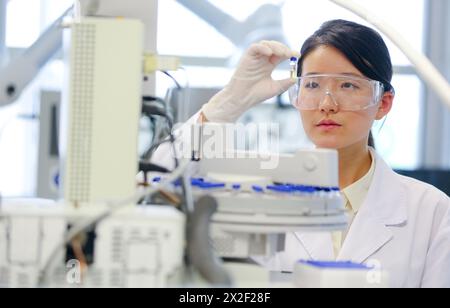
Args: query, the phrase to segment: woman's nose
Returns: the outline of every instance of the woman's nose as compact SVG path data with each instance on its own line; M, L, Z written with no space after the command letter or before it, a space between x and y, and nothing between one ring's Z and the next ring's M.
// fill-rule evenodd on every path
M334 98L331 92L327 91L325 95L320 104L319 108L322 112L329 113L337 113L339 110L339 106L337 102Z

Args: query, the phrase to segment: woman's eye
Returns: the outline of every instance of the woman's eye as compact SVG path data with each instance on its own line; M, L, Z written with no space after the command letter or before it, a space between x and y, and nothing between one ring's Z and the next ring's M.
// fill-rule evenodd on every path
M341 87L344 89L348 89L355 90L360 88L356 85L350 82L345 82L347 83L343 83Z
M319 88L319 84L315 82L308 82L305 84L305 88L312 89L314 89Z

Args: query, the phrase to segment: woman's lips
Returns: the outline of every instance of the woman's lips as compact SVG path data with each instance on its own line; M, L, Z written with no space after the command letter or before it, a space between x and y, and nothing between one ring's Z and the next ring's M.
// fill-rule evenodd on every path
M343 126L331 120L324 120L317 124L317 127L321 130L325 131L329 131L337 129Z

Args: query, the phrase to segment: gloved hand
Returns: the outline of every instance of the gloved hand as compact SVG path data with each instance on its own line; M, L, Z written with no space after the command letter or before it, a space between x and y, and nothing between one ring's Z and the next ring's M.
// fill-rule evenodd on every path
M235 73L227 86L210 100L202 109L203 116L210 122L223 123L231 123L237 121L240 116L249 109L258 104L273 97L281 94L289 89L296 81L290 78L277 81L272 79L271 75L275 68L283 61L292 57L299 56L298 52L293 51L286 46L278 42L272 41L262 41L251 46L242 58Z

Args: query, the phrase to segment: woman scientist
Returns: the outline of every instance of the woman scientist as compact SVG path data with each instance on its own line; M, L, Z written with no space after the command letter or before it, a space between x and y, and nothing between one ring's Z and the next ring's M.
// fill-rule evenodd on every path
M292 271L294 265L299 259L351 261L362 263L374 262L390 273L390 279L392 287L450 287L450 198L430 185L396 174L374 150L371 129L375 120L381 120L389 114L393 104L395 93L391 84L393 69L389 52L383 39L376 31L358 24L341 20L334 20L326 23L303 44L298 70L298 80L273 81L271 74L279 63L296 54L281 43L264 41L250 47L242 59L230 83L202 108L198 121L221 122L234 122L251 107L285 91L292 86L294 105L300 112L306 133L317 147L335 149L339 152L340 186L346 201L346 206L352 215L352 223L348 230L341 234L287 234L285 251L265 260L259 260L267 269L275 271Z

